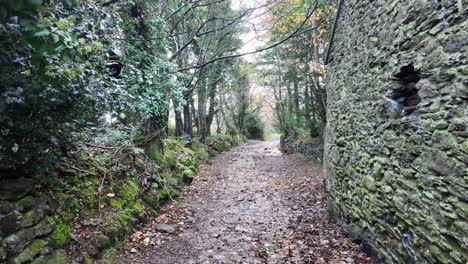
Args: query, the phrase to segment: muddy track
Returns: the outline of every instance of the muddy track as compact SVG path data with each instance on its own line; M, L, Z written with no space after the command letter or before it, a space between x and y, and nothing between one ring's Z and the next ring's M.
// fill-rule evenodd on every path
M343 235L338 226L328 219L326 197L323 188L321 168L299 157L281 155L277 147L279 141L277 139L263 142L253 141L215 158L211 164L201 165L199 175L190 186L185 187L181 193L179 201L166 206L161 211L157 217L125 243L120 250L117 263L159 263L163 264L208 263L369 263L368 257L354 244Z

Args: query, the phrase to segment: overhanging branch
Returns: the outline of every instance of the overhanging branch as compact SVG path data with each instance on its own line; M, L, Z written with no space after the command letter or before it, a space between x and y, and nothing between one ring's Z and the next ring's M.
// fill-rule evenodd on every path
M301 24L296 28L296 30L282 40L266 47L258 49L254 51L239 54L235 54L223 56L218 57L205 62L201 64L191 66L179 69L177 70L180 72L187 71L193 69L199 69L220 60L236 58L263 52L281 45L288 41L290 39L305 33L317 27L303 31L300 31L303 27L311 17L313 13L314 13L318 6L318 1L316 1L314 6L311 6L308 11L308 14Z

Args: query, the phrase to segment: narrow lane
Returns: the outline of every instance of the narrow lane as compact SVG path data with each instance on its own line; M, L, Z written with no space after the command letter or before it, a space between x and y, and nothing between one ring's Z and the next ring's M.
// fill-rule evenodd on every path
M211 263L368 263L368 257L357 249L359 248L346 238L335 224L328 220L327 211L326 195L323 191L321 168L299 157L283 156L277 148L280 141L276 138L269 141L253 141L215 158L211 164L201 165L199 175L190 186L185 187L181 193L180 201L164 207L153 222L143 229L139 239L127 242L122 248L118 263L156 263L160 264ZM160 226L161 222L170 226Z

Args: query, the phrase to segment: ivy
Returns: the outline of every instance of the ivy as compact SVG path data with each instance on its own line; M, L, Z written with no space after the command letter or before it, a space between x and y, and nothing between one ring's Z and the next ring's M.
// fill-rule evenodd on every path
M12 168L27 164L31 167L43 167L53 161L58 154L62 155L72 132L78 131L99 114L109 108L125 94L124 90L115 84L116 80L109 78L105 63L112 47L112 24L115 17L111 11L103 8L90 1L46 1L29 0L25 1L9 1L0 8L0 34L2 45L0 52L0 76L2 80L0 87L0 133L1 137L0 156L0 168Z

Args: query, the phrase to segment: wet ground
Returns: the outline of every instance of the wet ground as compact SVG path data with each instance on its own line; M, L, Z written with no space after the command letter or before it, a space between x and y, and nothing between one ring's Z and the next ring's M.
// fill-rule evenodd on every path
M190 186L184 187L178 201L164 207L155 219L131 237L121 248L117 263L159 263L163 264L208 263L369 263L369 258L354 244L345 237L336 224L328 218L327 205L327 196L323 191L323 182L321 168L300 157L290 156L283 156L277 148L280 141L276 138L268 141L253 141L219 156L209 164L202 165L199 170L199 175Z

